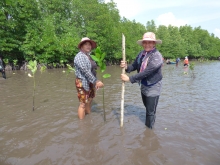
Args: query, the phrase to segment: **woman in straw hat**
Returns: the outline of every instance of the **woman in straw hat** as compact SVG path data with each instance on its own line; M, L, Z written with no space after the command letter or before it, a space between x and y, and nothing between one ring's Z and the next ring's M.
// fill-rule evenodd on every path
M83 119L85 116L85 114L89 114L91 111L91 104L92 100L95 96L95 91L96 89L104 86L104 84L96 78L96 72L97 66L90 56L90 53L92 49L96 48L96 42L95 42L87 37L83 37L78 45L79 50L80 49L79 53L75 56L74 60L74 64L76 71L75 70L76 78L75 82L78 95L78 98L80 103L78 109L78 115L79 119Z
M137 41L137 45L138 44L142 46L144 50L141 51L137 56L135 60L131 65L127 66L127 64L125 61L121 61L120 67L125 67L127 73L137 70L137 74L130 76L125 75L127 74L121 74L121 79L126 82L131 82L132 84L138 82L140 85L142 100L144 105L146 109L146 119L145 124L147 127L152 129L155 122L156 114L156 109L161 91L162 83L162 74L161 70L163 63L162 56L160 52L155 48L156 44L161 44L162 42L161 40L157 40L154 33L152 32L148 32L144 34L142 39Z

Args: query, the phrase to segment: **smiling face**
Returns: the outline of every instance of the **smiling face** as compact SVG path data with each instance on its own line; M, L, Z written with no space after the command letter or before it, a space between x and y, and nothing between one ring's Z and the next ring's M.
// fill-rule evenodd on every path
M81 50L87 53L91 52L92 46L90 42L88 41L84 42L81 46Z
M154 48L156 44L155 41L144 41L143 40L142 45L145 51L150 51Z

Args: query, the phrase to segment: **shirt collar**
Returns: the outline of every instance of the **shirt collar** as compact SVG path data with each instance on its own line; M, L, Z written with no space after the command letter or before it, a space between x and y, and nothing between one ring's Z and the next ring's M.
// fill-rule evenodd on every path
M82 50L80 50L82 53L89 56L90 54L90 52L87 53Z
M156 48L154 47L153 49L149 51L144 51L146 50L143 51L142 56L144 56L154 51Z

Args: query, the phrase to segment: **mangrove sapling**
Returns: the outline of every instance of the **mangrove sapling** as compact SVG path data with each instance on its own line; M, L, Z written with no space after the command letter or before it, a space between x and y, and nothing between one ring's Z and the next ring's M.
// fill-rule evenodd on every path
M16 66L19 66L17 64L18 60L16 58L14 61L13 59L13 64L12 71L13 69L13 74L15 74L14 70L16 70Z
M190 77L195 78L194 70L195 64L194 62L191 62L189 66L190 70L191 70L192 76Z
M63 69L63 72L65 72L64 69L64 60L60 60L60 65Z
M101 72L102 73L106 70L105 58L106 54L101 51L100 47L97 47L95 50L95 55L91 55L91 58L96 62L99 67L99 69ZM104 87L102 88L103 90L102 89L103 99L103 109L104 121L106 121L105 107L104 102ZM105 74L103 75L102 75L102 81L104 84L104 80L103 78L108 78L112 76L109 74Z
M37 61L35 60L33 61L29 61L29 64L27 66L31 71L33 75L33 76L29 73L28 75L29 77L33 77L34 80L33 89L33 97L32 95L33 99L33 112L34 110L34 106L35 92L35 86L36 88L35 79L35 74L37 70Z
M9 60L7 59L3 59L3 60L5 64L6 67L9 63Z
M18 70L16 68L18 65L17 66L18 60L16 59L14 60L13 61L13 69L16 70Z
M41 74L46 70L46 66L43 64L41 67L40 72L41 70Z

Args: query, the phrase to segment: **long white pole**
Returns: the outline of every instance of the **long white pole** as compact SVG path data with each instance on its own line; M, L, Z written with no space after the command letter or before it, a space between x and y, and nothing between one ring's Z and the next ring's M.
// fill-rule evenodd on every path
M124 99L125 87L125 83L123 80L122 84L122 88L121 101L121 113L120 126L123 127L124 113ZM125 37L122 33L122 60L125 61L126 61L125 54ZM122 68L122 74L125 74L125 68Z

